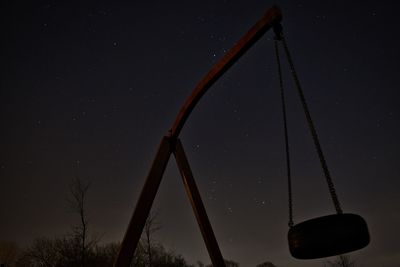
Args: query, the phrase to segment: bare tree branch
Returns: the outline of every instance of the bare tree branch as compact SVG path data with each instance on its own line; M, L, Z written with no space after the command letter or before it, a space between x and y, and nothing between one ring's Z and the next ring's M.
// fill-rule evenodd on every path
M73 226L73 233L75 237L79 239L80 243L81 267L85 267L85 262L86 252L89 246L95 245L93 239L91 242L87 242L88 226L88 222L86 209L85 205L88 191L92 183L82 181L77 175L70 186L70 197L68 201L73 212L75 212L79 215L80 221L79 225Z
M335 261L326 261L324 265L324 266L331 267L356 267L356 263L353 259L352 261L349 255L341 255L337 257Z

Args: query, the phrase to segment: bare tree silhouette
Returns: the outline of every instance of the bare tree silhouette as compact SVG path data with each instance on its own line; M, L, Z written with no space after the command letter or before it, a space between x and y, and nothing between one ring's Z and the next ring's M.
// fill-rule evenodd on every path
M151 212L148 217L145 224L144 229L144 237L143 237L146 248L145 252L147 255L148 262L149 266L153 266L153 259L152 250L154 250L155 243L154 242L153 237L154 233L161 229L161 224L157 221L158 213L156 212Z
M79 216L80 221L78 225L73 226L73 234L80 244L80 266L83 267L85 266L85 262L86 252L88 248L93 245L96 241L92 239L89 243L87 239L88 233L88 223L86 205L86 200L89 188L91 183L82 181L77 175L70 186L70 197L67 199L73 212L76 212Z
M326 267L356 267L356 263L353 259L352 261L349 255L339 255L336 260L332 262L333 261L326 261L324 265Z
M268 261L267 261L265 262L264 262L260 264L259 264L255 267L275 267L277 266L272 263Z

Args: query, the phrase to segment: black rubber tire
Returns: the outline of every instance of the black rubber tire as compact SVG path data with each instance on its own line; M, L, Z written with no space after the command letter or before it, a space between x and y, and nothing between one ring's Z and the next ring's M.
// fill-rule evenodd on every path
M360 249L368 245L370 241L369 231L366 222L361 216L353 214L334 214L305 221L294 226L289 230L288 235L289 249L292 256L299 259L313 259L327 257L344 254L356 250Z

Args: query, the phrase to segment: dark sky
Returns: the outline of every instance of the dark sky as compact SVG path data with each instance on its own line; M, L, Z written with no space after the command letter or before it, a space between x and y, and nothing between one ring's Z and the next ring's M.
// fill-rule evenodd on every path
M75 174L93 183L87 199L91 232L102 235L104 242L121 240L160 140L167 132L184 100L209 68L275 3L282 7L284 31L298 71L344 211L362 215L368 222L372 240L368 247L352 254L363 266L399 266L400 207L399 150L399 76L400 45L398 12L400 5L397 1L226 1L109 1L36 1L27 5L20 1L2 1L1 7L0 152L0 240L12 240L23 246L40 236L52 237L66 233L77 219L67 206L68 187ZM193 112L180 135L224 257L240 262L242 266L252 266L267 260L283 267L304 266L322 266L323 260L301 261L290 258L286 240L288 218L282 118L273 45L273 35L270 31L210 89ZM295 222L334 212L302 110L285 65L285 81L287 85L290 144L292 149ZM154 205L163 228L156 236L167 247L181 253L190 262L209 259L174 161L170 161Z

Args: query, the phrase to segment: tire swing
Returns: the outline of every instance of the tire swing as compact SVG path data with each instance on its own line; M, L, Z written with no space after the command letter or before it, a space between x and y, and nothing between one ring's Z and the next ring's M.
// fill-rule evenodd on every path
M316 130L314 125L297 75L280 25L279 24L274 27L275 35L275 49L277 61L283 113L287 171L288 182L289 212L289 228L288 237L289 249L292 256L299 259L313 259L333 256L343 254L363 248L369 244L370 238L366 221L360 216L355 214L343 213L323 154ZM292 195L290 164L288 136L285 101L278 43L282 43L291 72L296 86L313 140L318 155L329 189L330 194L337 214L335 214L319 217L302 222L294 225L293 220Z

